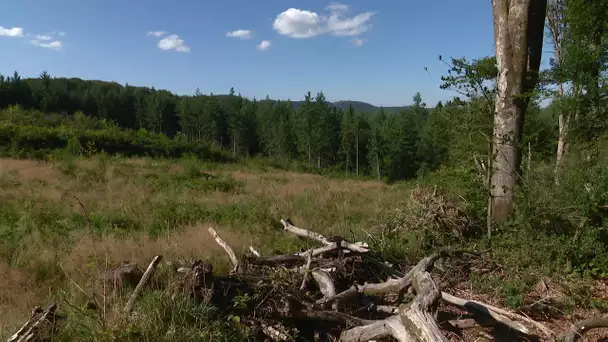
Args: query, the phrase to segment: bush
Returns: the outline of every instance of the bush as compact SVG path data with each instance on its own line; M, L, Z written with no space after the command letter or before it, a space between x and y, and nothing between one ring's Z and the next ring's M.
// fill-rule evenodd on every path
M189 154L194 155L201 159L219 162L228 162L232 160L230 156L222 151L200 143L171 140L167 135L151 133L144 130L135 131L122 130L115 128L83 130L63 125L55 127L50 127L27 125L21 125L9 123L0 123L0 154L18 157L44 158L53 151L66 149L76 154L91 154L101 150L109 154L120 154L125 156L179 157Z

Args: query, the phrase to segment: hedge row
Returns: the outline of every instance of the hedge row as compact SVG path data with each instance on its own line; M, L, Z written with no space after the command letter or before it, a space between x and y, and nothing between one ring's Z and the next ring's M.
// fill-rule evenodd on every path
M84 148L93 148L97 151L103 151L110 154L120 154L126 156L179 157L186 155L195 155L201 159L219 162L229 162L233 159L225 152L211 146L200 143L174 140L162 134L151 133L143 130L133 131L113 129L95 130L80 130L69 126L48 127L8 124L4 123L0 125L0 147L5 151L19 151L19 153L31 156L39 155L39 151L51 151L69 148L77 153L82 152Z

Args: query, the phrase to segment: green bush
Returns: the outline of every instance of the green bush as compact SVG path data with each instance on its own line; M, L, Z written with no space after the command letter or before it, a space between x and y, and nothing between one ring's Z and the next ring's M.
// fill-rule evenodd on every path
M92 154L98 151L104 151L109 154L120 154L125 156L179 157L189 154L194 155L201 159L219 162L228 162L233 159L226 153L205 144L173 140L162 134L151 133L144 130L132 131L113 128L88 130L83 130L63 125L54 127L12 124L13 123L0 123L0 154L17 157L45 158L55 150L68 150L74 154Z

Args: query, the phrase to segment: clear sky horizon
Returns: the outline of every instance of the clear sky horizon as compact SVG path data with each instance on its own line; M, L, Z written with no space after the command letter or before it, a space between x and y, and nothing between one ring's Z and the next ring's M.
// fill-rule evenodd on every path
M447 74L447 66L438 61L438 56L478 58L494 54L491 4L490 0L388 1L355 0L334 2L316 0L212 1L178 0L171 1L149 0L59 0L2 1L0 5L0 73L8 76L16 70L24 77L37 77L44 69L52 76L102 80L166 89L179 94L192 94L197 87L204 93L227 93L230 87L248 97L301 100L306 92L323 91L329 101L346 100L364 101L377 106L398 106L410 104L415 93L421 92L426 103L431 106L440 100L450 99L454 94L439 88L441 76Z

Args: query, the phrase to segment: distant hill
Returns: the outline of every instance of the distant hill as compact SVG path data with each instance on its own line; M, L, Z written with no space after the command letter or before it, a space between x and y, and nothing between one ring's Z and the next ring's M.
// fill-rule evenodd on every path
M350 104L356 112L375 114L381 108L365 102L357 101L337 101L335 102L331 102L330 105L344 110L348 110ZM403 106L399 107L383 107L386 113L398 113L409 108L409 106ZM295 108L297 108L304 101L292 101Z
M366 102L358 101L352 101L347 100L341 101L330 102L330 106L336 107L346 111L350 104L356 112L366 113L373 114L377 113L380 107L375 106ZM392 114L399 113L402 111L407 110L410 106L397 106L395 107L383 107L387 114L391 113ZM294 108L298 108L304 101L295 101L291 100L292 104ZM229 96L225 94L213 94L221 98ZM278 100L272 99L270 101L276 101Z

